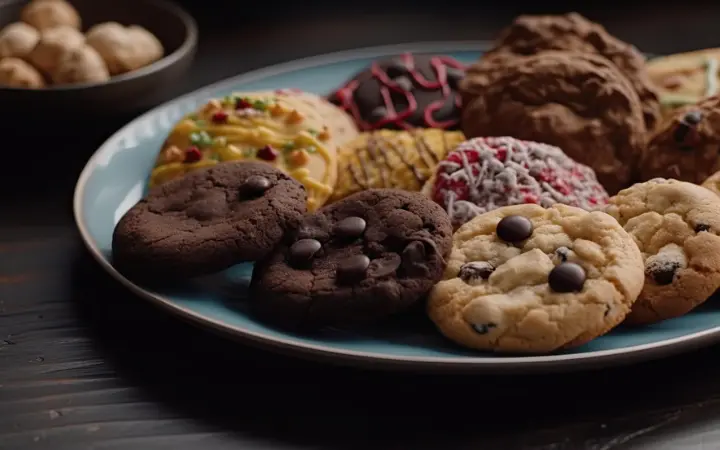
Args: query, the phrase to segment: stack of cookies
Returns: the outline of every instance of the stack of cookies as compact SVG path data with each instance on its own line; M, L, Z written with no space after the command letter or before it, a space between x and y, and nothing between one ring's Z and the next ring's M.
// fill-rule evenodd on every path
M113 236L113 264L127 276L166 282L218 272L242 262L255 262L250 288L253 311L266 322L306 333L329 326L362 327L402 313L427 299L427 314L444 336L467 348L506 353L547 353L582 345L622 324L647 325L686 314L707 300L720 286L720 173L719 138L720 97L684 95L687 104L667 103L657 70L672 66L672 59L659 61L656 69L633 47L610 35L604 28L574 13L560 16L521 16L503 31L492 49L468 67L449 57L406 54L374 62L325 97L292 89L238 93L210 101L178 122L163 145L149 180L150 192L119 221Z

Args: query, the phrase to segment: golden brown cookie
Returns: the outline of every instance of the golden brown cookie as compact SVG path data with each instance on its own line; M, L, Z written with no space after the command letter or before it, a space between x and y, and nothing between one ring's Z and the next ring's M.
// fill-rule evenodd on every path
M461 227L453 236L453 248L443 280L432 289L428 302L428 314L442 333L459 344L473 349L517 353L545 353L581 345L607 332L623 320L640 292L643 284L643 267L641 255L631 236L610 216L602 212L588 212L579 208L558 204L546 209L538 205L526 204L503 207L480 215Z
M397 188L410 191L419 191L430 177L437 164L458 144L465 140L461 132L436 129L418 129L411 131L401 131L383 130L363 133L355 139L340 148L338 160L338 180L330 202L339 200L353 193L372 188Z
M720 155L718 151L718 141L720 137L720 95L703 100L696 105L679 108L650 136L639 170L642 181L659 177L676 179L700 184L712 174L720 169Z
M544 143L560 147L568 156L592 168L603 186L611 195L631 183L634 177L634 169L644 148L646 130L640 102L636 93L626 78L607 59L591 54L547 51L536 55L511 59L506 66L473 66L463 83L465 93L462 129L467 137L512 136L519 139Z
M45 87L45 82L41 74L33 67L23 60L17 58L9 57L0 59L0 85L10 87L37 89Z
M323 205L332 192L337 176L336 146L327 127L295 109L287 107L278 96L259 96L255 94L236 94L223 99L212 99L196 113L183 118L173 129L164 144L150 178L150 185L154 186L179 177L192 170L226 161L244 160L249 161L259 161L271 164L292 176L305 186L308 196L308 209L314 210Z
M642 254L645 265L645 284L627 319L627 323L640 324L653 323L685 314L706 300L720 287L720 198L707 189L690 183L674 180L654 179L623 190L610 200L606 212L616 218L626 231L632 235Z
M717 195L720 196L720 171L713 174L704 181L701 186L712 191Z
M645 57L633 46L613 36L601 25L591 21L575 12L562 15L521 15L502 31L494 47L483 55L483 62L494 60L494 64L502 64L510 57L531 55L546 51L569 51L602 56L612 62L630 82L636 91L642 105L645 122L648 129L653 129L661 119L661 110L657 91L645 72Z

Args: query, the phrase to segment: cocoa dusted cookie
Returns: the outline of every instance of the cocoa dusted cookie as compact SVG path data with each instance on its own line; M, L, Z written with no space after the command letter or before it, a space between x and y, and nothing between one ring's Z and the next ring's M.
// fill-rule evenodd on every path
M151 190L149 194L124 215L115 228L112 241L113 263L121 272L146 278L181 278L203 275L219 271L241 262L258 260L267 256L284 235L286 229L297 226L306 209L306 193L301 184L268 164L253 162L228 162L191 172L184 177L170 181Z
M539 142L560 147L568 156L594 170L598 179L608 192L612 194L633 182L635 168L644 148L646 130L640 102L636 93L626 78L606 59L596 55L579 53L548 51L537 55L513 59L500 70L496 67L488 67L485 72L468 73L466 86L472 86L473 95L468 95L462 118L462 129L467 137L510 136L523 140Z
M562 15L522 15L515 19L512 24L502 31L494 47L484 55L483 61L502 65L509 57L533 55L545 51L568 51L599 55L611 61L630 82L636 91L641 102L646 125L648 129L653 129L661 119L661 107L658 93L646 72L644 55L633 46L613 36L601 25L591 21L576 12ZM474 71L472 65L468 71Z
M698 104L680 108L670 117L650 136L640 169L640 174L643 180L647 180L658 177L671 178L701 184L711 175L720 169L720 155L718 151L718 143L720 139L720 95L703 100Z
M286 239L268 259L255 265L251 288L256 314L283 327L308 330L330 325L354 325L376 321L403 310L424 297L442 276L451 247L452 229L448 215L437 205L419 193L390 189L370 189L349 196L306 216L295 232L289 232Z

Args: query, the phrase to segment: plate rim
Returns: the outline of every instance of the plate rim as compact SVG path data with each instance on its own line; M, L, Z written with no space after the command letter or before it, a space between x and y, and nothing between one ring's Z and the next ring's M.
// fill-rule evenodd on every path
M208 317L177 304L172 300L137 286L118 272L103 255L85 225L82 217L86 183L99 163L129 130L165 109L197 97L208 96L210 92L288 72L363 58L375 58L405 52L422 53L472 51L481 51L489 46L488 40L464 40L460 41L429 41L356 48L301 58L260 68L215 82L158 105L124 125L103 142L87 161L76 183L73 198L73 212L75 223L85 247L105 271L133 293L174 314L211 330L261 346L296 356L327 360L334 363L366 366L383 369L421 369L431 371L515 372L547 372L589 369L649 360L699 348L720 340L720 325L701 331L657 342L637 345L623 348L571 354L523 356L412 356L390 355L299 342L291 338L276 337L230 325Z

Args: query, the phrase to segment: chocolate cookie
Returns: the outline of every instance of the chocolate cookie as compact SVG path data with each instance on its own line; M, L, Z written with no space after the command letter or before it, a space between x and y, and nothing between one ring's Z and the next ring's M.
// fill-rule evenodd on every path
M606 59L592 54L547 51L540 54L511 60L500 70L490 66L486 72L477 71L468 74L468 86L473 86L473 95L467 98L462 118L463 131L467 137L512 136L519 139L544 143L559 147L570 157L594 170L599 181L612 194L631 183L634 177L634 170L643 150L646 131L639 99L627 79Z
M718 141L720 137L720 95L703 100L699 104L680 108L650 136L640 169L640 174L643 180L649 180L657 177L670 178L701 184L708 177L720 169L720 156L718 152Z
M504 64L504 60L517 55L526 56L549 50L569 51L599 55L611 61L630 82L636 91L642 104L645 122L648 129L653 129L661 119L661 108L658 94L645 71L645 57L633 46L611 35L602 25L595 23L576 13L560 15L522 15L515 19L512 24L502 31L494 47L484 55L483 61L489 62L493 59L495 64Z
M267 260L256 264L251 284L255 310L261 316L282 326L307 330L330 325L355 325L378 320L403 310L422 298L442 276L451 246L452 229L448 216L441 208L419 193L390 189L371 189L354 194L306 216L296 231L288 233L287 238Z
M306 194L301 184L268 164L253 162L229 162L193 171L184 177L170 181L151 190L149 194L124 215L115 228L112 241L113 263L119 270L129 275L158 278L183 278L217 272L240 262L257 260L266 256L281 239L286 229L297 225L306 210Z
M458 83L464 76L465 65L448 56L421 56L405 53L396 58L373 62L369 68L357 74L343 86L328 97L329 101L339 106L354 117L357 125L363 132L380 128L391 129L409 129L417 127L428 128L456 129L459 123L460 109L460 98L457 94Z

